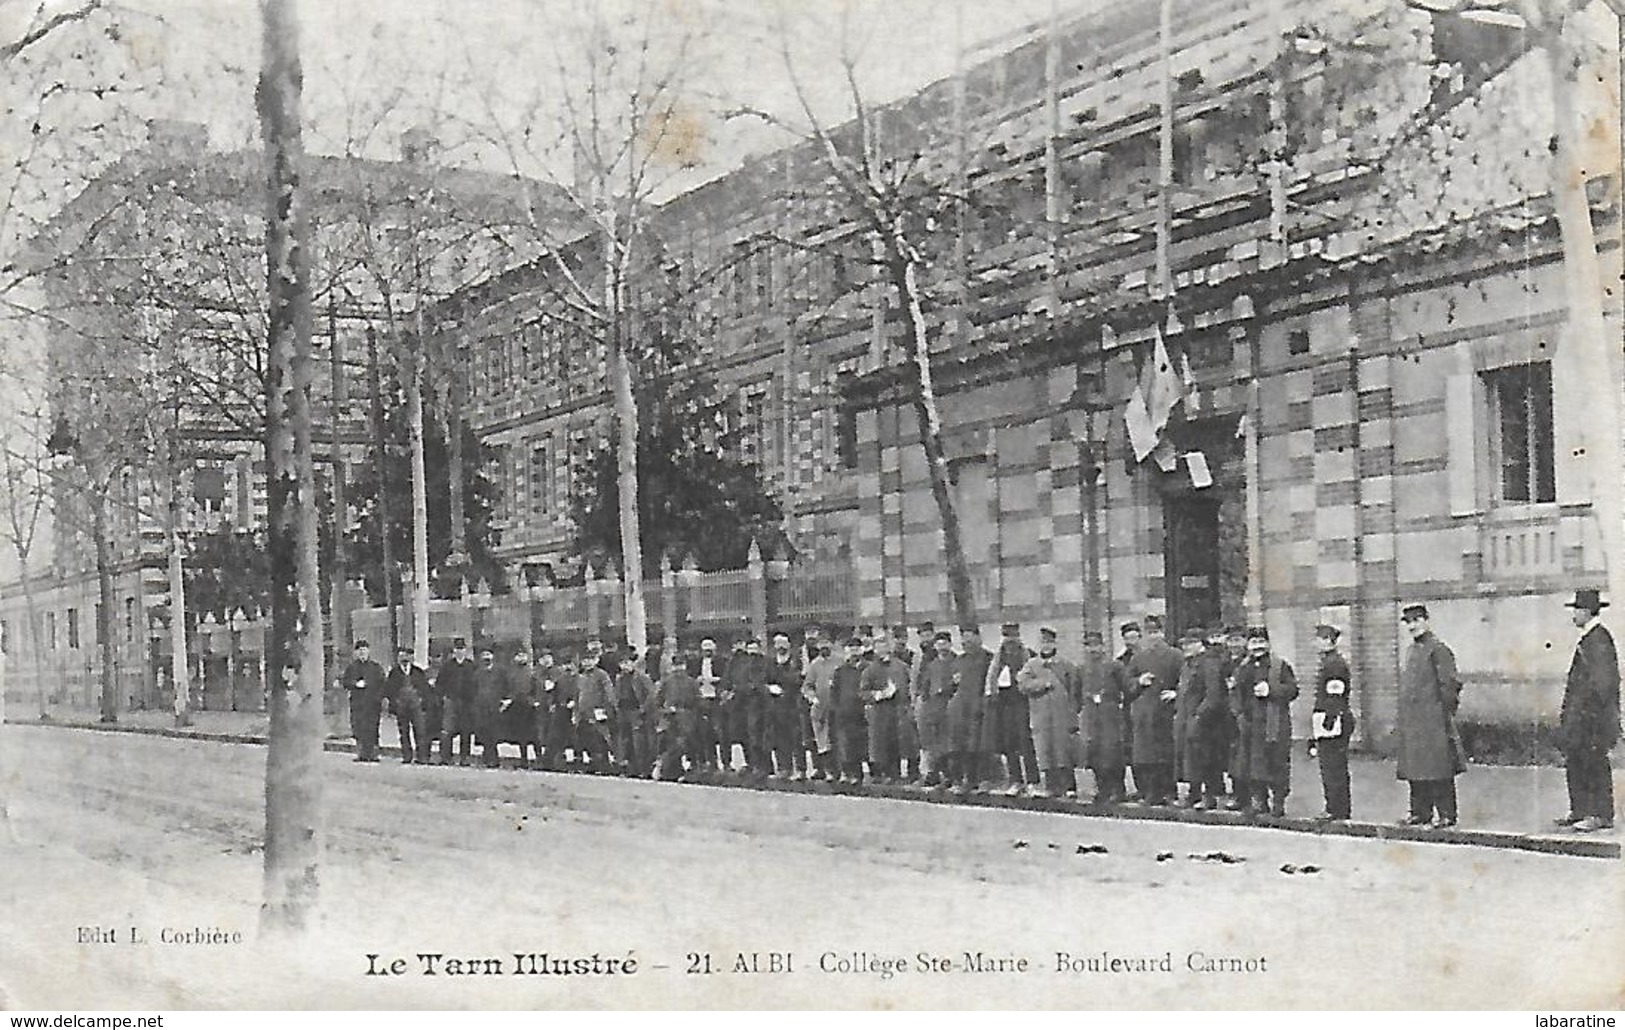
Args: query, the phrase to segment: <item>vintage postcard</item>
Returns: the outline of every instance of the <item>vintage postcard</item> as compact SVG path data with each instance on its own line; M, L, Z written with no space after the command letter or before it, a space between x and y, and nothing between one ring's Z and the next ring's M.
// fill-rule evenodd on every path
M0 1007L26 1011L585 1009L1495 1009L1577 1017L1625 1005L1618 617L1625 595L1625 380L1620 0L344 0L0 0Z

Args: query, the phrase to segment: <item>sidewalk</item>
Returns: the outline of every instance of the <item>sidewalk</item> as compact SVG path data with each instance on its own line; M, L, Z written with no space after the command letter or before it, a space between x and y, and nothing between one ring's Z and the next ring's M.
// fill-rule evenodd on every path
M1322 824L1311 820L1323 807L1317 767L1300 742L1295 746L1292 785L1285 819L1263 818L1248 820L1238 814L1124 806L1100 808L1070 800L981 796L965 799L906 786L866 786L860 790L871 795L932 802L1073 812L1146 820L1170 820L1227 825L1255 825L1295 831L1483 845L1617 859L1621 853L1619 831L1579 834L1554 828L1550 820L1568 811L1564 771L1556 767L1473 765L1458 780L1460 827L1446 832L1393 825L1407 810L1407 786L1395 778L1393 761L1375 757L1350 757L1354 823ZM151 734L181 738L263 744L270 726L267 713L195 712L191 727L175 728L172 713L161 711L123 712L114 726L100 724L97 711L55 707L45 724L74 728ZM818 792L853 792L853 788L770 780L749 785L752 789ZM384 719L379 739L387 760L398 755L398 738L393 719ZM352 751L353 741L343 734L343 715L330 719L337 728L329 737L328 750ZM41 724L35 712L11 710L8 723ZM1625 770L1614 769L1616 796L1625 795ZM1088 772L1078 772L1085 797L1091 793Z

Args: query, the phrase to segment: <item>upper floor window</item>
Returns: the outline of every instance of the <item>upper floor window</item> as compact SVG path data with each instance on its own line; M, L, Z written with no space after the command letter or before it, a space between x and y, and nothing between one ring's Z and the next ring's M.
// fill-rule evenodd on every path
M1483 374L1490 413L1490 453L1498 477L1495 498L1503 503L1547 503L1556 501L1551 365L1548 361L1502 367Z
M66 612L67 622L67 647L71 650L76 650L80 647L78 611L74 608L68 608Z

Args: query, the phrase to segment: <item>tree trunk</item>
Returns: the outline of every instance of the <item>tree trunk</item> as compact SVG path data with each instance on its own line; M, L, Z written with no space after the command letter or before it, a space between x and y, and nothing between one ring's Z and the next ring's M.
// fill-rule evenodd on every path
M1577 379L1586 384L1588 395L1579 399L1576 409L1588 413L1579 420L1594 512L1598 522L1601 554L1606 565L1606 593L1616 599L1625 598L1625 480L1620 471L1625 465L1625 442L1622 438L1622 404L1619 337L1610 333L1604 314L1604 272L1597 248L1586 187L1587 174L1578 97L1576 54L1564 41L1560 23L1549 30L1546 46L1552 80L1553 113L1557 145L1553 171L1552 193L1562 239L1564 280L1568 310L1569 337L1565 345L1579 349L1574 363L1587 371Z
M423 344L421 312L418 317L419 333L409 360L407 398L411 446L413 559L413 594L412 599L414 660L420 667L428 668L430 640L429 613L430 588L429 577L427 496L423 385L423 372L420 348Z
M615 251L613 233L605 233L605 305L610 328L608 369L617 429L617 458L619 517L622 547L622 585L627 644L642 656L648 645L644 599L637 468L638 450L638 415L626 345L622 293L615 271Z
M623 558L622 584L626 621L625 631L628 645L641 654L647 649L647 627L643 591L643 580L637 480L638 417L632 388L629 361L622 346L611 349L610 372L617 427L617 462L620 526Z
M311 421L311 265L309 216L302 182L301 71L294 0L262 0L262 67L256 98L265 153L268 320L266 434L272 615L266 657L270 707L270 732L266 777L266 822L261 933L268 938L285 938L310 928L316 914L322 845L320 764L325 730L323 645Z
M450 521L450 552L457 557L459 563L466 563L468 554L464 494L463 427L460 411L462 397L454 379L457 374L454 369L450 374L453 378L453 384L448 392L445 408L444 426L447 437L449 509Z
M962 629L979 626L972 585L964 550L957 507L952 491L953 482L942 440L941 420L935 395L930 360L929 336L921 302L916 261L909 258L906 243L895 237L888 244L894 253L889 265L894 285L903 300L910 327L910 355L916 379L913 403L920 437L940 518L949 591L957 624Z
M99 602L95 618L100 664L100 722L113 723L118 721L119 703L115 661L116 656L113 629L114 600L113 561L111 543L108 533L105 497L93 498L93 530Z
M172 499L170 509L168 572L168 586L170 599L171 678L174 691L174 713L176 726L191 726L187 637L186 625L187 614L178 505Z
M397 579L392 538L387 467L387 441L385 432L381 382L381 373L376 334L370 327L367 334L370 383L370 400L378 483L376 522L380 529L380 552L382 564L382 586L385 604L389 612L391 657L400 644Z

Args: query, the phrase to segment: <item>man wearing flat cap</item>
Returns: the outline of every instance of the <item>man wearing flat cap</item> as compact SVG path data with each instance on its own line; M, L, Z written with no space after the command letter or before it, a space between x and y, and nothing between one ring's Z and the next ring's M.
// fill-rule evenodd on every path
M1620 672L1616 647L1610 632L1600 621L1600 612L1607 604L1596 589L1579 589L1568 607L1581 634L1570 665L1561 709L1558 742L1564 756L1570 806L1568 815L1557 821L1580 832L1596 832L1614 827L1614 801L1608 752L1620 737Z
M1428 609L1419 603L1403 607L1400 620L1412 639L1401 669L1396 728L1398 778L1410 783L1410 812L1401 825L1446 828L1456 826L1458 810L1455 777L1467 768L1456 721L1462 686L1453 652L1432 633Z

